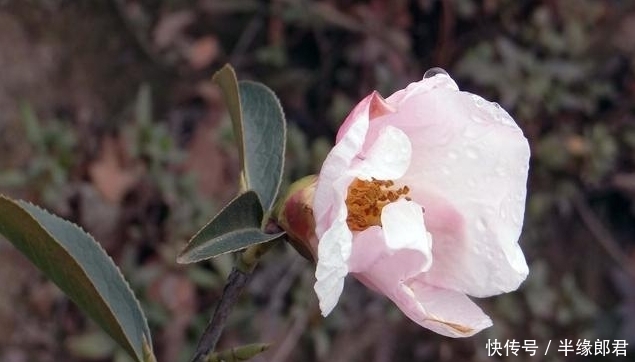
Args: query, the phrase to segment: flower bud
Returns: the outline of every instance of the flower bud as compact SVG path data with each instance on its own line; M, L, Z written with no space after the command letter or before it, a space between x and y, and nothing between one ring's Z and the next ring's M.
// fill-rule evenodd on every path
M317 176L312 175L302 178L291 185L285 197L279 201L274 210L274 216L277 220L279 226L285 230L291 243L300 254L313 262L317 262L317 246L318 240L315 234L315 223L312 206L315 189L317 182Z

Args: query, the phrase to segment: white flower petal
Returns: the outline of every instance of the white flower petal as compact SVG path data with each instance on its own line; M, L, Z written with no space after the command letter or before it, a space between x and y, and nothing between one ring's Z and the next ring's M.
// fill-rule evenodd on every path
M405 99L390 120L379 119L371 125L379 129L386 123L400 128L409 136L412 143L413 155L410 167L400 182L410 186L412 199L425 208L426 227L434 237L434 264L426 275L426 283L481 297L515 290L528 274L528 268L518 243L524 212L529 154L529 146L520 129L498 107L468 93L447 89L435 89L434 92L422 93L418 97Z
M411 319L417 323L437 333L451 337L468 337L492 325L490 318L473 302L464 293L430 286L416 279L402 285L401 292L391 298L399 308Z
M434 89L448 89L454 91L458 91L458 86L450 76L446 74L439 73L434 76L429 78L425 78L420 81L411 83L404 89L397 91L386 99L387 103L394 106L398 106L401 102L414 96L429 92Z
M354 273L355 277L366 284L371 284L372 288L386 294L394 294L394 289L399 288L399 284L420 274L431 264L431 254L429 249L421 248L413 248L393 249L387 246L383 231L380 227L372 227L354 235L353 246L351 256L348 261L349 272Z
M321 311L324 316L328 315L336 305L342 292L345 278L348 273L348 266L347 262L350 256L352 245L352 234L347 225L345 222L335 222L323 235L318 245L318 259L316 271L316 282L314 288L318 297Z
M347 129L342 134L340 139L326 157L321 169L315 193L313 208L316 224L320 228L324 225L329 225L333 220L328 217L333 205L337 205L339 202L334 185L335 181L341 178L344 171L349 170L353 161L362 150L365 140L369 125L369 118L372 101L378 95L372 94L358 104L355 108L349 115L343 125ZM339 190L340 193L346 193L347 183L343 190ZM324 232L324 227L319 231ZM320 232L317 237L321 237Z
M372 226L364 230L356 233L352 247L351 255L348 261L349 272L354 273L360 273L368 271L379 259L391 254L390 250L385 245L383 229L379 226Z
M412 150L410 141L408 137L404 132L397 128L389 125L379 131L378 137L366 152L362 155L363 159L356 167L356 172L360 179L370 180L372 178L383 180L393 180L402 177L410 165Z
M393 250L408 249L415 250L425 255L425 264L421 266L421 272L428 270L432 263L432 237L425 227L422 207L414 202L401 199L387 205L382 209L381 220L386 245Z
M401 294L403 283L422 274L421 270L423 265L428 263L426 254L410 249L392 250L386 246L382 238L370 238L371 235L359 233L364 237L356 237L353 246L353 252L349 262L351 274L357 279L371 289L394 299L394 296ZM370 261L364 260L366 256L372 258Z

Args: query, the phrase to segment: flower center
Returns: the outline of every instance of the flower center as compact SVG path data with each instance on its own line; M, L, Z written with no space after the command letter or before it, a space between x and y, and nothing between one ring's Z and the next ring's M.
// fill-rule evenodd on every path
M381 226L381 211L384 206L403 197L407 200L411 200L407 195L410 190L408 186L404 186L395 190L393 180L383 180L371 179L371 181L367 181L356 178L349 186L347 197L345 202L348 210L347 223L350 230L355 231L361 231L366 229L371 226Z

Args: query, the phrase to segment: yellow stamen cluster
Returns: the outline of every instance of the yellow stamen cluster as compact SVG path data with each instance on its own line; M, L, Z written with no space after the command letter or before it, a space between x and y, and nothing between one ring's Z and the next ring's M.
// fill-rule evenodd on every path
M404 186L394 190L394 182L391 180L378 180L373 178L370 182L356 178L349 186L347 197L345 202L348 210L347 223L351 231L361 231L366 229L371 226L381 226L381 211L384 206L403 197L407 200L411 199L406 196L410 190L408 186Z

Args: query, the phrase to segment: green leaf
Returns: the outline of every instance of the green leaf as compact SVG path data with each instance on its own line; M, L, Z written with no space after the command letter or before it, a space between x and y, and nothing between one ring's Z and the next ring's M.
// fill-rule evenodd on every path
M278 99L272 91L263 84L246 81L240 81L239 86L243 115L243 140L245 151L244 165L246 185L251 189L255 190L261 198L265 210L269 210L273 205L281 182L284 164L284 158L286 138L286 125L283 112Z
M207 360L209 362L233 362L246 361L267 350L270 345L266 343L255 343L246 345L215 353L209 356Z
M77 226L27 202L15 201L0 195L0 232L64 292L134 358L138 361L144 361L144 342L149 348L150 334L146 320L136 298L113 261L93 238Z
M104 332L96 330L79 335L71 336L65 340L65 345L72 355L81 359L92 360L103 360L113 355L115 351L116 345Z
M245 152L244 153L243 138L242 115L240 95L238 88L238 83L234 69L228 64L227 64L213 75L213 79L220 87L222 91L232 123L235 138L238 143L239 155L241 162L241 166L244 166Z
M278 99L270 89L262 84L248 81L237 82L235 74L231 66L225 65L213 78L220 86L223 91L233 125L234 133L238 142L242 169L242 184L243 190L254 190L259 196L266 211L270 210L275 200L282 178L286 137L286 124L283 111Z
M188 244L178 257L177 262L183 264L192 263L204 260L223 254L239 250L252 245L274 240L280 237L284 233L267 234L260 230L264 212L257 194L253 191L248 191L233 200L223 209L190 240Z

